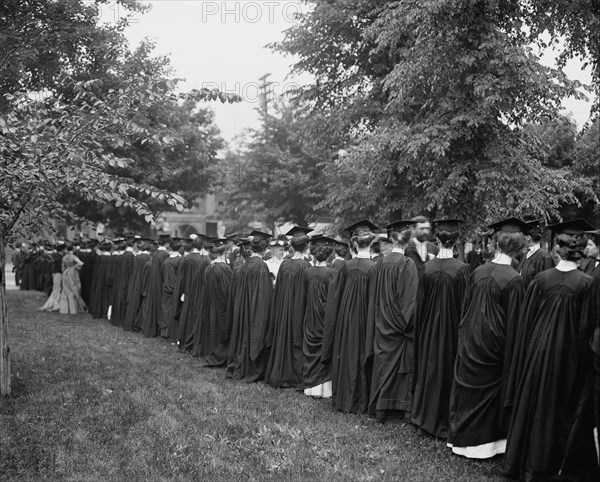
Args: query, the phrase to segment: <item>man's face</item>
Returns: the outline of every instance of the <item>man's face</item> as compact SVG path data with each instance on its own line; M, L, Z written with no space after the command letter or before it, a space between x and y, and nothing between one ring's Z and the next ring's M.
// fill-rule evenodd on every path
M431 230L431 226L429 222L424 223L416 223L413 229L413 237L417 239L420 242L426 241L429 238Z
M586 256L590 257L591 258L598 258L599 253L599 249L595 242L591 239L589 239L586 246L585 251Z

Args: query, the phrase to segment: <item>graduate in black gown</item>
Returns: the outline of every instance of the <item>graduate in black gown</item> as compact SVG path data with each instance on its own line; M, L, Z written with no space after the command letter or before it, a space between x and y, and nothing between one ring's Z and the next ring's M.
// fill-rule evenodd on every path
M184 295L186 300L182 308L181 322L179 324L179 349L182 351L189 351L194 355L198 355L199 345L199 328L202 322L200 314L200 308L205 286L205 274L206 268L211 264L210 251L212 239L205 235L199 235L194 242L199 250L199 256L193 275L190 291Z
M364 413L368 410L371 379L371 368L366 361L366 336L369 300L369 292L375 264L370 258L369 249L375 238L371 230L377 230L376 226L368 220L363 220L345 229L352 233L351 243L356 252L356 256L341 267L330 282L325 314L325 328L323 342L322 363L331 363L332 371L332 393L335 408L340 411L355 413Z
M331 363L321 364L325 309L330 281L336 272L335 268L326 266L326 262L332 253L336 241L327 237L321 236L311 241L311 253L315 260L315 264L304 272L306 288L306 306L304 315L303 364L302 376L305 395L321 398L330 398L332 394L331 379Z
M122 328L126 331L132 331L136 330L135 322L142 303L142 282L144 266L150 259L149 249L153 240L139 238L136 242L138 249L133 258L133 264L132 271L127 288L127 305Z
M524 281L512 266L512 259L526 247L525 234L529 228L522 220L511 218L492 225L496 244L495 256L493 260L476 269L471 275L465 301L462 319L460 323L457 353L454 369L454 378L450 399L450 428L448 444L456 454L471 458L488 458L504 453L506 444L506 415L503 410L504 395L518 318L525 289Z
M417 308L415 318L413 382L414 391L411 421L419 429L419 433L426 433L443 439L448 438L450 394L454 377L454 366L458 341L458 331L464 298L469 281L470 266L452 257L453 249L459 237L459 221L455 220L434 221L436 239L438 243L439 251L436 257L425 265L423 277L419 288Z
M594 424L592 387L593 359L587 322L582 316L582 307L592 279L577 269L582 258L585 244L582 233L591 226L584 220L580 219L547 226L555 233L554 248L560 260L555 268L540 273L532 281L528 289L521 316L509 387L515 387L514 393L508 393L507 400L512 406L505 459L507 475L524 480L600 480L593 431Z
M193 338L200 302L198 298L194 296L194 290L199 281L200 272L202 272L202 277L205 269L210 263L210 259L204 247L204 235L197 235L192 238L192 250L185 256L181 266L181 276L178 277L178 283L175 290L175 295L180 305L177 309L180 313L177 323L179 349L183 351L192 351L193 347Z
M526 236L527 240L527 251L523 255L516 269L522 275L527 287L535 275L541 272L554 267L554 261L551 255L545 249L541 248L540 243L542 239L542 228L539 220L527 222L530 228L529 234Z
M234 323L234 313L238 314L239 306L239 301L237 296L237 292L240 279L239 273L241 268L252 255L251 242L246 239L238 239L238 245L232 250L236 253L232 260L230 256L230 264L232 267L232 280L229 287L227 308L226 315L226 325L225 336L228 341L228 350L226 366L226 378L232 378L234 372L239 369L239 364L237 356L237 352L242 343L242 338L243 332L238 324L243 320L237 315Z
M182 261L182 238L172 238L170 241L170 251L169 258L165 259L162 267L163 277L162 304L163 315L166 323L166 327L162 329L160 335L168 339L172 342L177 342L177 332L175 320L175 315L177 308L177 301L175 293L178 279L180 266Z
M89 311L95 319L107 318L109 303L109 295L110 261L111 257L112 243L106 239L98 245L97 254L94 266L93 278L91 286Z
M135 319L133 329L135 331L142 331L149 316L149 308L150 304L149 300L150 278L150 273L152 269L153 258L158 248L158 244L156 241L152 241L148 246L149 255L142 268L140 284L140 306Z
M222 366L226 364L228 348L228 336L226 328L226 319L229 291L233 274L231 267L227 263L227 256L230 248L228 238L218 238L213 243L211 253L215 258L205 271L205 286L199 312L202 320L199 337L199 350L198 354L204 366Z
M268 246L270 234L254 231L250 243L252 254L240 267L236 275L235 302L232 308L231 319L231 338L233 351L228 355L228 376L248 382L254 382L263 380L265 375L272 341L269 337L270 331L268 326L273 295L273 284L269 270L262 258Z
M155 337L159 335L162 330L166 330L166 322L162 305L163 283L163 274L162 267L164 262L169 256L169 247L170 234L163 233L158 236L158 247L152 258L152 263L150 271L148 275L147 300L147 314L143 320L142 333L148 337Z
M389 415L395 412L401 415L410 414L412 406L411 382L413 361L413 322L418 285L418 274L413 260L403 255L412 233L406 222L397 222L388 225L389 235L393 242L392 252L382 257L375 267L370 281L369 306L365 353L366 359L372 359L372 379L370 393L369 414L376 416L380 422L384 422Z
M349 250L349 244L341 241L336 241L334 246L334 250L335 256L331 264L332 267L337 270L344 266L345 262L348 258Z
M127 294L127 288L131 274L134 256L132 247L129 247L125 238L120 238L113 240L117 252L113 253L115 257L112 297L110 304L112 305L110 323L115 326L123 326L123 320L126 312Z
M591 282L583 302L582 319L582 323L586 323L582 331L584 340L588 338L590 347L592 351L594 369L592 375L593 396L595 427L597 435L600 430L600 274L596 273Z
M276 388L303 388L302 370L303 366L303 321L306 303L306 286L304 280L304 272L312 266L307 260L309 239L307 235L313 229L296 226L287 232L285 236L292 236L290 243L293 253L292 257L284 260L279 267L274 293L272 310L270 316L270 337L272 341L269 361L265 378L265 382Z

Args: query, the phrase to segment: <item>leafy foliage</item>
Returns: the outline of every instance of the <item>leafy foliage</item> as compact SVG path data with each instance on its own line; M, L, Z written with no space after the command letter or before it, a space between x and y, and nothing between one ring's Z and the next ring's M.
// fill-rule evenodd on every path
M346 137L345 154L337 157L326 167L327 195L320 207L341 218L353 217L359 212L383 219L427 212L434 216L452 215L465 219L472 227L508 215L558 217L561 205L580 202L575 193L585 193L586 199L597 202L588 182L569 169L549 165L551 153L539 152L540 140L529 126L558 118L562 99L569 96L581 97L580 83L569 80L561 70L542 66L528 43L532 37L523 33L524 22L534 20L522 2L432 0L420 2L384 1L376 2L336 0L316 3L274 48L299 57L295 70L312 74L314 82L298 96L300 101L326 111Z
M141 142L159 145L174 144L174 139L151 132L136 122L136 114L154 104L178 101L168 90L169 82L148 82L138 79L102 94L100 81L71 82L66 78L64 87L77 103L65 102L62 94L39 101L31 98L24 92L15 95L9 94L5 96L12 104L13 110L0 117L0 152L3 160L0 166L0 225L3 237L7 237L12 231L23 235L50 228L52 218L82 221L62 205L61 196L68 193L85 200L101 204L112 203L132 209L149 223L154 218L146 202L138 198L139 194L163 201L176 209L182 209L186 201L181 196L111 173L110 169L125 169L134 161L106 150L105 145L125 146L133 136ZM203 100L214 94L208 91L198 91L186 96L187 99Z
M237 153L230 152L223 164L223 178L224 198L228 200L223 212L232 228L244 230L251 221L264 221L269 225L289 221L301 225L306 225L315 220L319 213L315 208L322 196L323 180L321 174L322 167L332 154L335 145L323 141L332 141L336 133L326 131L321 117L311 115L285 104L279 104L275 115L264 115L264 129L250 130ZM318 129L322 129L319 136L311 135Z

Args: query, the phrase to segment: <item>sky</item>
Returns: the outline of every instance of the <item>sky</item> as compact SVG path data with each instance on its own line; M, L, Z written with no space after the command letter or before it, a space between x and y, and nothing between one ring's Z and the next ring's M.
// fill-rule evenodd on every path
M302 2L295 0L241 0L214 1L210 0L151 0L152 9L144 14L135 14L130 20L131 24L126 33L132 49L144 38L152 38L156 43L156 55L169 54L176 77L187 79L181 85L182 91L204 87L218 87L222 90L237 93L245 100L241 103L224 105L217 102L209 104L215 112L215 120L224 139L230 143L246 129L259 127L260 123L257 111L259 78L268 73L275 95L281 95L299 83L287 77L293 60L264 47L269 43L282 40L286 29L294 25L294 13L306 10L307 6ZM569 99L564 102L565 109L571 112L578 126L582 127L589 117L590 102L583 102ZM567 65L566 72L569 77L588 84L592 81L589 72L582 71L578 62L572 61ZM117 19L127 13L108 3L102 10L104 20ZM545 62L552 63L552 55L547 55Z

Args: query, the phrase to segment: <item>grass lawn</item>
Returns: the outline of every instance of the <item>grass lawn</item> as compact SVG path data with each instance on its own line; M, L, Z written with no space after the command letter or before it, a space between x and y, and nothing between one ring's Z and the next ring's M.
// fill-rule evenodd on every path
M502 480L501 459L479 462L453 456L442 441L418 436L412 425L397 421L382 425L366 417L335 412L328 401L311 399L293 390L276 390L262 384L245 384L224 378L224 370L202 368L196 358L180 353L164 339L150 339L111 326L106 320L94 320L88 315L67 316L36 311L46 301L43 293L8 291L12 363L12 395L0 403L0 479L151 479L229 480L233 479L394 480Z

